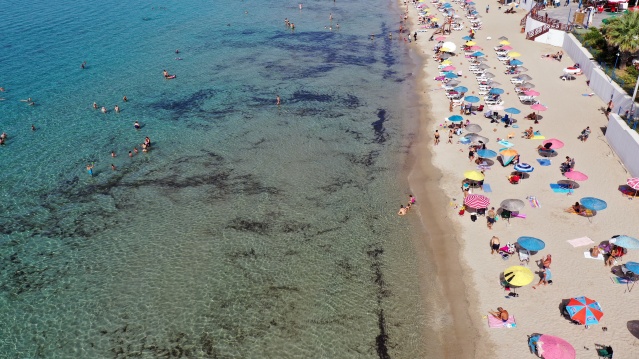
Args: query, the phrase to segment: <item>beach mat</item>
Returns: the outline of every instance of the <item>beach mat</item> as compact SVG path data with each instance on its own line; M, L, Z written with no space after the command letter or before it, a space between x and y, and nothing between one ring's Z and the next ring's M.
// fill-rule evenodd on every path
M535 196L530 196L528 199L531 206L531 207L536 208L540 208L541 206L539 202Z
M625 278L615 277L610 277L613 283L621 284L625 284L632 283L632 282Z
M537 162L542 166L550 166L551 164L551 160L547 159L537 159Z
M502 320L497 318L492 315L488 314L488 326L491 328L515 328L516 326L516 322L515 317L511 315L508 320L507 322L503 322Z
M600 252L598 257L595 257L597 258L591 256L590 251L585 251L584 253L584 257L588 259L601 260L603 261L604 259L602 252L601 254Z
M536 135L534 136L530 139L537 140L541 140L545 139L545 136L541 135Z
M498 143L503 146L507 148L513 147L514 145L513 143L503 139L497 142Z
M551 190L556 193L572 193L573 190L568 188L566 188L563 186L555 183L551 183L550 186Z
M492 189L490 185L486 183L484 183L482 187L484 192L492 192Z
M582 237L574 239L570 240L567 240L567 242L576 248L577 247L594 244L594 241L588 237Z

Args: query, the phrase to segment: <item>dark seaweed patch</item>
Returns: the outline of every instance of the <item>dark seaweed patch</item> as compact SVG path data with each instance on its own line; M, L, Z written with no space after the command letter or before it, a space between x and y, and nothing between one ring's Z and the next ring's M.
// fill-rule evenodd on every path
M389 136L385 128L384 123L387 119L386 114L386 110L382 109L378 109L377 114L378 120L372 123L373 128L375 136L375 143L383 143L388 140Z
M379 152L378 150L374 150L363 156L348 155L348 159L352 164L356 164L363 165L367 167L373 166L375 162L375 159L379 156Z
M270 233L271 229L271 224L264 222L260 222L248 219L236 218L227 224L227 228L233 229L239 231L256 233L262 235L266 235Z

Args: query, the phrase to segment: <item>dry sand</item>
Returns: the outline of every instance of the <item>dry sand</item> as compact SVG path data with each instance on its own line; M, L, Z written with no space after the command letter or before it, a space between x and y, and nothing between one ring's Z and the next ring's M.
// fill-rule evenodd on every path
M625 183L629 175L607 143L603 133L607 120L601 111L606 105L600 98L581 95L590 93L583 75L575 81L561 81L562 68L572 65L571 59L565 55L562 62L540 58L541 54L558 52L560 48L526 40L518 23L526 13L506 14L490 1L491 13L485 14L486 1L475 1L483 20L483 29L478 31L475 40L487 57L487 61L504 91L505 107L516 107L523 112L516 117L519 125L518 130L492 124L480 114L466 117L483 127L482 135L491 139L488 148L497 151L501 148L495 141L513 131L517 134L513 141L522 161L534 165L535 171L518 185L510 185L507 180L513 166L503 167L497 162L486 174L485 182L491 185L492 193L474 192L487 195L496 208L503 199L512 198L524 199L526 219L499 220L490 231L483 216L473 223L469 215L459 216L453 205L462 203L460 185L464 171L477 169L467 158L468 147L457 143L446 144L448 131L440 126L450 114L444 92L433 78L437 73L436 62L430 58L435 42L427 41L433 31L418 32L418 41L406 45L427 55L423 78L424 110L419 131L419 140L412 150L417 159L409 178L412 189L419 201L430 247L437 262L437 276L449 303L452 324L441 329L449 344L445 358L517 358L530 356L526 337L534 332L562 337L573 345L579 357L596 357L594 343L613 345L615 357L626 358L639 357L639 342L626 328L627 321L639 319L636 291L628 292L626 286L612 282L613 275L602 261L583 258L588 246L573 248L566 240L587 236L597 244L617 234L639 236L636 224L639 200L628 200L616 189ZM537 281L518 290L519 298L509 298L500 284L500 275L505 268L520 264L515 255L506 261L497 255L490 255L489 240L495 234L503 243L515 243L519 236L532 236L545 240L546 248L533 256L528 266L535 272L539 271L534 261L550 253L552 257L553 284L533 289ZM498 45L500 36L507 36L514 50L522 54L521 58L540 94L539 101L549 108L538 126L523 118L531 109L520 103L503 65L497 60L493 47ZM562 300L581 295L596 299L605 312L600 324L587 328L571 323L561 316L559 307ZM590 177L571 195L553 193L548 185L564 179L558 167L565 156L576 157L576 168ZM546 137L561 139L565 145L547 168L537 164L536 147L543 141L522 139L521 132L530 126ZM607 200L608 208L600 212L589 222L587 218L563 212L572 204L587 195ZM517 318L517 328L490 329L484 316L501 305ZM478 88L474 75L468 71L468 60L459 51L452 64L464 72L460 83L476 93ZM454 31L447 39L461 46L464 42L461 38L468 34L468 21L464 18L464 31ZM588 125L593 131L588 141L582 144L577 138L580 131ZM526 196L536 196L542 208L532 208L526 200ZM630 250L624 261L639 261L639 251ZM433 147L433 132L440 129L442 143ZM408 13L414 21L417 11L410 4ZM431 3L427 3L438 17L443 18ZM462 15L458 3L453 8ZM421 28L411 25L411 33Z

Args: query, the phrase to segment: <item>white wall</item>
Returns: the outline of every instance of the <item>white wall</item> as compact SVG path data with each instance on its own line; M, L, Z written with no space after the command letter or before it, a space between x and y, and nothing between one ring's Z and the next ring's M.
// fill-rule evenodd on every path
M536 38L535 41L544 43L559 47L562 47L564 43L565 32L560 30L551 29L546 33L541 35ZM525 29L526 33L544 25L545 23L535 20L529 16L526 21L526 25Z
M615 114L611 114L606 131L605 137L632 177L639 177L639 156L636 154L639 153L639 134L635 131L628 127L626 123L620 117Z
M574 63L579 63L586 78L590 79L591 74L594 68L598 68L598 64L593 60L591 55L586 48L584 48L578 40L573 34L566 34L564 37L563 49L566 55L571 58Z

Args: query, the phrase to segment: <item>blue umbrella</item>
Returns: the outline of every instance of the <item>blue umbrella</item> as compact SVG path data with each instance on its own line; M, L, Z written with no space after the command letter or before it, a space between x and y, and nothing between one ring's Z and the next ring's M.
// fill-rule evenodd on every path
M580 200L580 201L583 206L587 209L592 210L599 211L607 208L607 203L604 201L600 199L592 197L585 197Z
M518 66L523 65L523 62L517 59L515 59L510 61L510 65L514 66Z
M510 107L510 108L505 109L504 111L507 113L513 114L517 114L521 113L521 111L515 108Z
M472 6L476 4L473 2L469 2L471 3L467 3L467 5Z
M639 273L639 263L635 262L627 262L625 265L626 268L630 271L636 274L637 273Z
M504 90L500 88L492 88L489 92L489 94L497 94L497 95L505 93L504 92Z
M459 92L463 93L468 92L468 88L464 86L458 86L453 89L453 90Z
M478 156L481 158L493 158L497 156L497 153L494 151L486 149L481 149L477 151Z
M470 55L474 57L478 57L485 56L485 54L480 51L477 51L472 54Z
M526 163L518 163L514 166L514 170L518 172L527 173L532 172L534 171L534 167Z
M445 8L449 8L453 6L449 3L446 3L442 6Z
M614 238L615 239L614 244L621 247L629 249L639 249L639 240L635 238L624 235ZM639 273L639 272L635 272L635 273Z
M539 251L545 248L545 245L544 241L534 237L523 236L518 238L517 243L522 247L527 250L532 251Z
M469 36L465 36L461 39L468 41L472 40L473 39Z
M480 101L480 99L478 97L474 96L466 96L464 99L464 101L471 103L476 103Z
M448 117L448 119L447 120L451 122L459 122L463 121L463 117L459 115L455 115Z
M571 298L569 302L566 306L566 310L571 318L581 324L588 325L599 324L599 319L603 316L603 312L598 302L586 297L582 296L581 297Z
M449 78L457 78L458 76L458 75L452 72L446 72L444 75L444 77Z

